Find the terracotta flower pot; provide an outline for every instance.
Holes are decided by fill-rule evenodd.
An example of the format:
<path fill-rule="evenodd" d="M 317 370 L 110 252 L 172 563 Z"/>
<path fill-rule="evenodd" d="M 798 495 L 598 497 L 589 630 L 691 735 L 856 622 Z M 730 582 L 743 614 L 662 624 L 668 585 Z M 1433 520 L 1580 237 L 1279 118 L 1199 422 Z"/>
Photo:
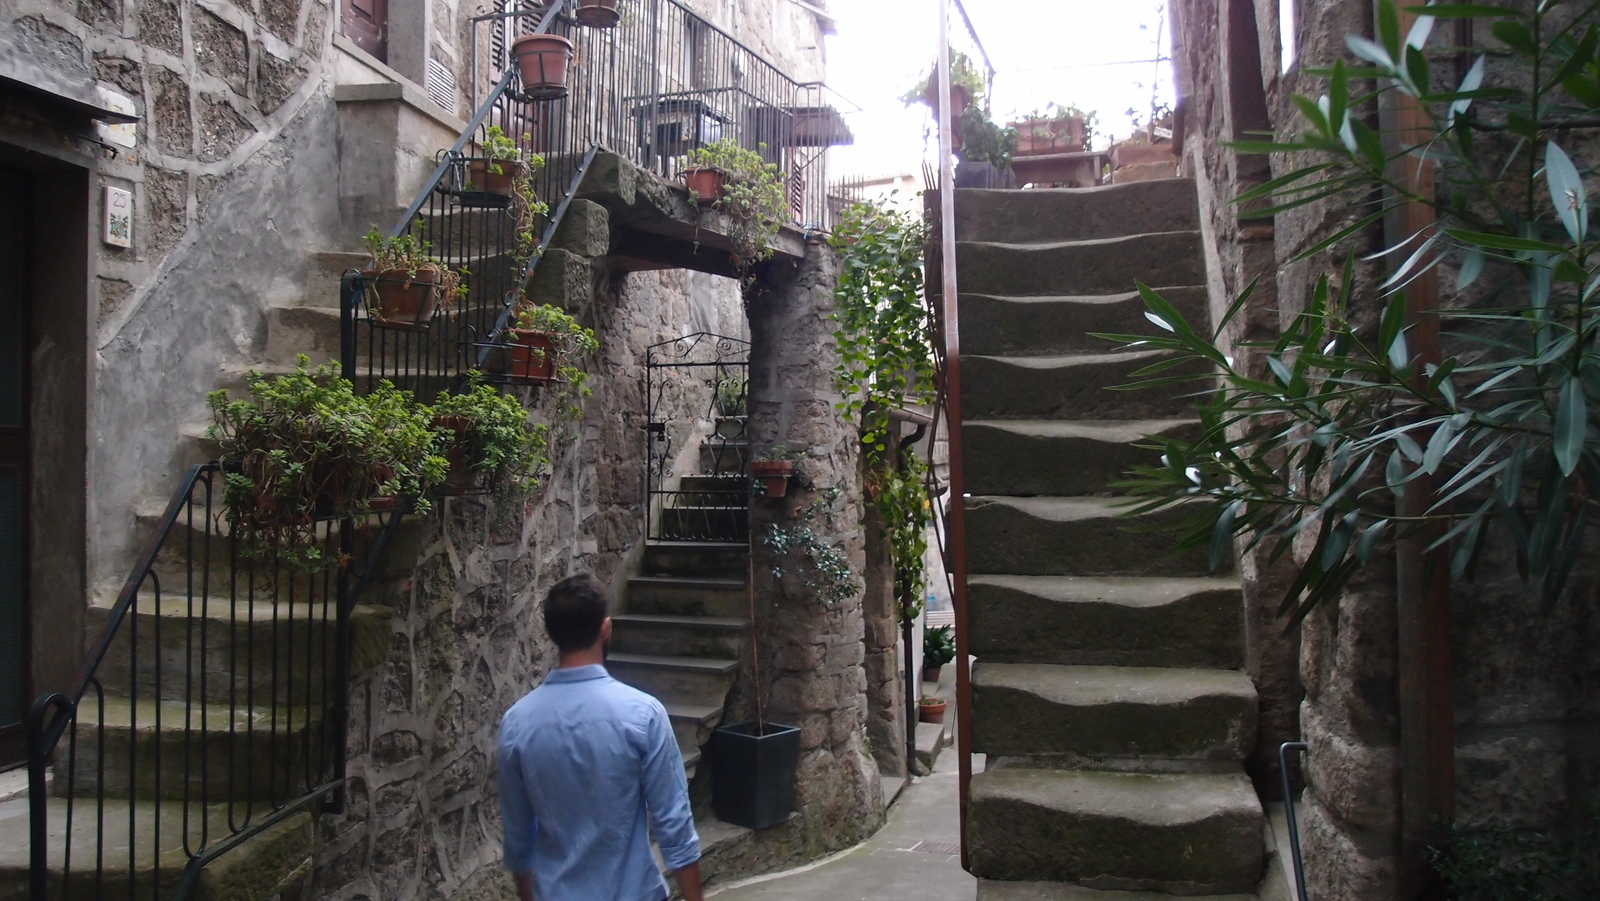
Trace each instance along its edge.
<path fill-rule="evenodd" d="M 546 385 L 556 380 L 558 364 L 558 349 L 554 338 L 546 333 L 519 329 L 509 329 L 507 346 L 508 354 L 508 375 L 514 383 L 537 385 Z"/>
<path fill-rule="evenodd" d="M 684 179 L 688 189 L 700 205 L 710 205 L 722 199 L 725 190 L 727 175 L 722 169 L 704 167 L 692 167 L 684 170 Z"/>
<path fill-rule="evenodd" d="M 413 272 L 401 269 L 365 270 L 361 272 L 364 281 L 365 300 L 369 316 L 375 323 L 391 329 L 414 331 L 426 329 L 437 311 L 442 272 L 435 267 L 423 267 Z"/>
<path fill-rule="evenodd" d="M 602 28 L 614 28 L 620 21 L 620 14 L 618 10 L 618 0 L 577 0 L 574 16 L 579 23 L 589 27 Z"/>
<path fill-rule="evenodd" d="M 942 669 L 942 665 L 924 665 L 922 672 L 922 681 L 926 683 L 938 683 Z"/>
<path fill-rule="evenodd" d="M 1087 142 L 1086 126 L 1083 118 L 1074 116 L 1051 120 L 1036 119 L 1010 123 L 1017 130 L 1019 138 L 1016 156 L 1050 155 L 1079 152 L 1085 149 Z"/>
<path fill-rule="evenodd" d="M 470 190 L 509 197 L 513 194 L 513 183 L 524 167 L 521 162 L 512 160 L 492 160 L 479 158 L 467 160 L 467 170 Z M 495 167 L 499 169 L 498 173 L 494 172 Z"/>
<path fill-rule="evenodd" d="M 789 481 L 794 472 L 794 462 L 787 460 L 777 461 L 755 461 L 750 464 L 752 476 L 765 482 L 766 498 L 782 498 L 786 496 Z"/>
<path fill-rule="evenodd" d="M 573 44 L 567 37 L 550 34 L 536 34 L 520 38 L 512 45 L 512 56 L 517 62 L 521 77 L 523 94 L 539 99 L 555 99 L 567 95 L 569 69 L 573 54 Z"/>
<path fill-rule="evenodd" d="M 938 724 L 943 724 L 948 702 L 941 699 L 934 700 L 926 699 L 918 704 L 919 722 Z"/>

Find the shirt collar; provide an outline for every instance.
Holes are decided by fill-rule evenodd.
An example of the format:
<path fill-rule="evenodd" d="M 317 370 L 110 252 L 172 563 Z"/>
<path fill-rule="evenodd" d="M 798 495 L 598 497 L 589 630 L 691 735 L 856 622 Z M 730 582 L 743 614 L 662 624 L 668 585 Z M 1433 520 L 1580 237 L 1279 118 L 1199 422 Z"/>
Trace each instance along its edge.
<path fill-rule="evenodd" d="M 566 669 L 557 669 L 551 672 L 546 678 L 546 684 L 557 683 L 568 683 L 607 678 L 609 674 L 603 665 L 595 664 L 586 666 Z"/>

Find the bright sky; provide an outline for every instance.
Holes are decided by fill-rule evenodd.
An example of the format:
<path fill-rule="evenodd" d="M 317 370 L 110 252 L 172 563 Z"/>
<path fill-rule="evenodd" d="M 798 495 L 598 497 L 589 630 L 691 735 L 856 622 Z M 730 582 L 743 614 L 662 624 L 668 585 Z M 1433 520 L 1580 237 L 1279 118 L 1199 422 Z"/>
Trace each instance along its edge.
<path fill-rule="evenodd" d="M 992 109 L 999 122 L 1055 101 L 1099 112 L 1101 134 L 1127 136 L 1134 127 L 1125 113 L 1131 106 L 1148 111 L 1159 67 L 1150 61 L 1128 66 L 1104 64 L 1154 60 L 1164 0 L 962 0 L 997 72 Z M 845 0 L 828 5 L 840 28 L 828 45 L 828 84 L 864 110 L 847 114 L 857 145 L 840 149 L 832 167 L 835 177 L 920 172 L 931 117 L 921 104 L 907 110 L 898 99 L 930 68 L 937 51 L 937 0 Z M 952 45 L 975 57 L 958 15 L 952 17 Z M 1169 64 L 1160 64 L 1160 100 L 1170 103 L 1173 96 Z M 1169 54 L 1170 36 L 1162 31 L 1160 56 Z"/>

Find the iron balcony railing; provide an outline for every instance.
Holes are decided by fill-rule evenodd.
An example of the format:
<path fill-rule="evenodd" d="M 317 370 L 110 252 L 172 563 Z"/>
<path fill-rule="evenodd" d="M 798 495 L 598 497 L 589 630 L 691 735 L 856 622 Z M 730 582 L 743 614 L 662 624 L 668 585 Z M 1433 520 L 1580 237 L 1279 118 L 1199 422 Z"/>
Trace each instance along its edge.
<path fill-rule="evenodd" d="M 413 235 L 450 268 L 464 271 L 465 298 L 424 324 L 399 329 L 374 320 L 366 310 L 369 287 L 356 277 L 343 293 L 346 373 L 362 386 L 387 379 L 426 398 L 476 369 L 499 381 L 522 381 L 504 349 L 507 327 L 597 151 L 610 151 L 662 179 L 678 179 L 689 151 L 728 138 L 780 168 L 790 203 L 791 225 L 810 231 L 831 227 L 827 149 L 851 138 L 823 83 L 802 83 L 677 0 L 630 0 L 623 20 L 611 29 L 582 26 L 570 13 L 573 0 L 555 0 L 547 6 L 493 12 L 477 20 L 495 27 L 496 61 L 507 65 L 454 145 L 441 153 L 440 163 L 389 236 Z M 475 161 L 483 157 L 490 128 L 499 128 L 526 157 L 539 156 L 544 163 L 530 178 L 532 193 L 547 209 L 534 212 L 516 198 L 487 194 L 471 179 Z M 535 91 L 523 85 L 507 50 L 516 37 L 553 33 L 571 40 L 574 49 L 565 91 Z"/>
<path fill-rule="evenodd" d="M 326 552 L 353 563 L 311 576 L 253 561 L 227 529 L 222 510 L 223 465 L 212 463 L 189 468 L 118 596 L 107 605 L 90 604 L 91 620 L 101 624 L 73 689 L 39 697 L 27 720 L 30 834 L 30 901 L 85 898 L 189 898 L 205 865 L 296 813 L 338 808 L 342 803 L 351 615 L 406 504 L 364 526 L 347 520 L 316 525 Z"/>

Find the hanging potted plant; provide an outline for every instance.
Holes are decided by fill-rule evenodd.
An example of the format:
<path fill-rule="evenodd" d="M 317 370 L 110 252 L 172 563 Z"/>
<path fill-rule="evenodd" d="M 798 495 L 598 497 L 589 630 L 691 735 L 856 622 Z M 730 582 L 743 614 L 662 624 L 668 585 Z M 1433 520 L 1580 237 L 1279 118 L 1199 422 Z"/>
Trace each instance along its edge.
<path fill-rule="evenodd" d="M 743 271 L 774 254 L 771 243 L 789 217 L 789 208 L 777 166 L 766 162 L 761 153 L 743 148 L 731 138 L 724 138 L 704 147 L 692 149 L 687 156 L 688 170 L 714 170 L 721 173 L 721 185 L 712 207 L 728 216 L 727 232 L 735 265 Z M 691 186 L 696 198 L 704 203 L 704 195 Z"/>
<path fill-rule="evenodd" d="M 919 700 L 918 709 L 919 721 L 924 723 L 943 724 L 947 707 L 947 700 L 939 698 L 926 696 Z"/>
<path fill-rule="evenodd" d="M 771 499 L 784 498 L 787 494 L 790 480 L 795 475 L 796 463 L 800 455 L 792 453 L 782 444 L 765 452 L 752 460 L 750 466 L 752 477 L 764 483 L 765 497 Z"/>
<path fill-rule="evenodd" d="M 712 165 L 697 165 L 692 163 L 683 170 L 685 184 L 693 199 L 702 206 L 710 206 L 723 200 L 727 181 L 727 172 Z"/>
<path fill-rule="evenodd" d="M 437 312 L 465 296 L 466 289 L 462 282 L 462 275 L 428 253 L 430 245 L 410 232 L 394 237 L 385 237 L 374 225 L 363 239 L 373 262 L 361 271 L 364 299 L 369 319 L 386 328 L 410 331 L 426 329 Z"/>
<path fill-rule="evenodd" d="M 955 658 L 956 648 L 951 626 L 942 626 L 935 629 L 929 629 L 924 632 L 924 646 L 922 671 L 922 682 L 938 684 L 943 665 L 947 664 Z"/>
<path fill-rule="evenodd" d="M 509 206 L 515 193 L 515 186 L 518 180 L 525 177 L 531 168 L 536 169 L 542 166 L 543 159 L 536 155 L 525 161 L 523 152 L 519 145 L 498 126 L 489 126 L 479 146 L 482 156 L 465 159 L 466 181 L 458 198 L 464 206 L 485 206 L 502 207 Z M 524 134 L 523 141 L 530 141 L 530 136 Z"/>
<path fill-rule="evenodd" d="M 208 436 L 220 445 L 226 478 L 223 508 L 242 553 L 251 559 L 297 571 L 322 571 L 339 565 L 338 554 L 318 536 L 316 523 L 330 519 L 363 516 L 372 510 L 375 497 L 416 497 L 418 513 L 429 510 L 426 492 L 445 478 L 448 462 L 435 451 L 440 439 L 432 426 L 432 412 L 386 381 L 364 396 L 330 364 L 312 370 L 303 354 L 295 371 L 272 378 L 251 374 L 248 399 L 233 400 L 225 389 L 207 396 L 215 419 Z"/>
<path fill-rule="evenodd" d="M 591 353 L 599 348 L 592 330 L 583 327 L 576 319 L 559 308 L 547 305 L 528 305 L 517 310 L 505 333 L 506 358 L 503 373 L 514 383 L 540 386 L 570 379 L 568 373 L 572 367 L 566 362 L 569 357 Z"/>
<path fill-rule="evenodd" d="M 573 16 L 582 25 L 598 28 L 614 28 L 620 23 L 619 0 L 577 0 Z"/>
<path fill-rule="evenodd" d="M 431 409 L 433 427 L 443 439 L 440 448 L 449 465 L 448 474 L 439 487 L 443 495 L 463 495 L 485 486 L 494 486 L 502 490 L 536 486 L 537 475 L 546 463 L 547 428 L 544 424 L 530 425 L 526 411 L 518 400 L 482 383 L 482 375 L 475 372 L 466 392 L 458 394 L 446 392 L 438 397 Z"/>
<path fill-rule="evenodd" d="M 983 97 L 986 85 L 983 76 L 969 56 L 952 48 L 950 58 L 950 106 L 952 118 L 957 120 L 967 108 Z M 939 106 L 937 61 L 928 72 L 917 84 L 901 97 L 902 102 L 908 107 L 919 103 L 925 105 L 937 119 Z M 961 130 L 955 127 L 951 136 L 952 150 L 959 150 L 962 142 Z"/>
<path fill-rule="evenodd" d="M 574 54 L 573 42 L 564 36 L 546 33 L 529 35 L 519 38 L 513 43 L 511 54 L 516 61 L 521 79 L 522 95 L 530 100 L 551 100 L 567 96 L 570 64 Z"/>

